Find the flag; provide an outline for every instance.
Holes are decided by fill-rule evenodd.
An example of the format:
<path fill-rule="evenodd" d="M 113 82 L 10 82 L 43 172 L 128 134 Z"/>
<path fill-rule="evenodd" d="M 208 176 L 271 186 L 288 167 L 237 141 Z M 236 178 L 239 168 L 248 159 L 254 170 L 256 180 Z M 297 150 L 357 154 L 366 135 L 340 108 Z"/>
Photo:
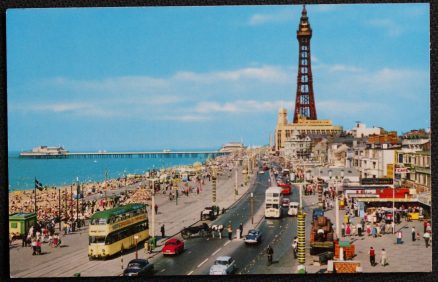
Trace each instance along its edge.
<path fill-rule="evenodd" d="M 40 183 L 35 177 L 35 188 L 41 191 L 43 190 L 43 186 L 42 183 Z"/>

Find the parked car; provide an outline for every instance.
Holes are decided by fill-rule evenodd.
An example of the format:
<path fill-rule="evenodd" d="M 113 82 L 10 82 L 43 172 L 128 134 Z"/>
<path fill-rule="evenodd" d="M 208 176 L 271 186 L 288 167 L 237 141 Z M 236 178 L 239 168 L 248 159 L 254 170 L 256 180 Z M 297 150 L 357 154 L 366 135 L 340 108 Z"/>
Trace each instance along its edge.
<path fill-rule="evenodd" d="M 289 207 L 290 199 L 288 198 L 282 198 L 281 202 L 281 206 L 284 207 L 288 208 Z"/>
<path fill-rule="evenodd" d="M 292 216 L 296 216 L 298 214 L 298 210 L 299 204 L 298 202 L 290 202 L 289 205 L 288 211 L 288 215 Z"/>
<path fill-rule="evenodd" d="M 133 259 L 128 263 L 127 267 L 123 272 L 123 276 L 141 276 L 152 275 L 154 267 L 152 263 L 149 263 L 149 261 L 145 259 Z"/>
<path fill-rule="evenodd" d="M 214 263 L 210 268 L 209 274 L 212 275 L 227 275 L 233 273 L 235 269 L 235 261 L 232 257 L 228 256 L 221 256 L 216 259 Z"/>
<path fill-rule="evenodd" d="M 162 249 L 162 254 L 165 255 L 176 255 L 181 253 L 184 249 L 184 242 L 183 242 L 180 240 L 173 238 L 166 241 L 166 242 Z"/>
<path fill-rule="evenodd" d="M 252 229 L 253 230 L 249 230 L 248 234 L 245 237 L 244 242 L 247 244 L 257 244 L 261 242 L 262 233 L 258 230 Z"/>

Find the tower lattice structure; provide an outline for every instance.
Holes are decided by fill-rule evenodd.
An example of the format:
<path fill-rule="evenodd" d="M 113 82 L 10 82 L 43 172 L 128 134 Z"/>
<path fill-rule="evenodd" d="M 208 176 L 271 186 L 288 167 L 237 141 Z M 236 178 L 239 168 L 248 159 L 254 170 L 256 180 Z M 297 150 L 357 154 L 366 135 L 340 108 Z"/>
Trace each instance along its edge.
<path fill-rule="evenodd" d="M 299 117 L 304 117 L 311 120 L 317 120 L 317 115 L 315 105 L 313 87 L 313 83 L 311 67 L 311 59 L 310 42 L 312 35 L 312 30 L 309 23 L 305 6 L 303 5 L 302 15 L 301 15 L 299 27 L 297 31 L 297 37 L 299 44 L 298 72 L 297 79 L 297 87 L 295 107 L 293 123 L 297 123 Z"/>

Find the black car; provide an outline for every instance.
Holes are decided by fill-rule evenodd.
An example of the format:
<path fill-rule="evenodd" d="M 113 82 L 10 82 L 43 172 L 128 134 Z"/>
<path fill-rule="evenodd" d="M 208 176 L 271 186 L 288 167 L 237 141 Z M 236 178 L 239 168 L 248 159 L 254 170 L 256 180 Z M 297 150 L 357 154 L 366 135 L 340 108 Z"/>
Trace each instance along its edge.
<path fill-rule="evenodd" d="M 142 259 L 133 259 L 128 263 L 127 268 L 123 271 L 123 276 L 141 276 L 152 275 L 154 267 L 153 264 L 148 262 L 148 260 Z"/>

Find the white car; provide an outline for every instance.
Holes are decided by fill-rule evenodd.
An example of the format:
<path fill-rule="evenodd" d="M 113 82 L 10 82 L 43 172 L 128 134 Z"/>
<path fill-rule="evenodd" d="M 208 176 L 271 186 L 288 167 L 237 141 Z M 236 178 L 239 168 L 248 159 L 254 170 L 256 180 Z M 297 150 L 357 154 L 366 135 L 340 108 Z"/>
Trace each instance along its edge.
<path fill-rule="evenodd" d="M 235 261 L 232 257 L 228 256 L 221 256 L 216 259 L 214 263 L 210 268 L 209 274 L 212 275 L 227 275 L 233 273 L 235 269 Z"/>
<path fill-rule="evenodd" d="M 292 216 L 296 216 L 298 214 L 298 210 L 299 204 L 298 202 L 290 202 L 289 205 L 288 211 L 288 215 Z"/>

